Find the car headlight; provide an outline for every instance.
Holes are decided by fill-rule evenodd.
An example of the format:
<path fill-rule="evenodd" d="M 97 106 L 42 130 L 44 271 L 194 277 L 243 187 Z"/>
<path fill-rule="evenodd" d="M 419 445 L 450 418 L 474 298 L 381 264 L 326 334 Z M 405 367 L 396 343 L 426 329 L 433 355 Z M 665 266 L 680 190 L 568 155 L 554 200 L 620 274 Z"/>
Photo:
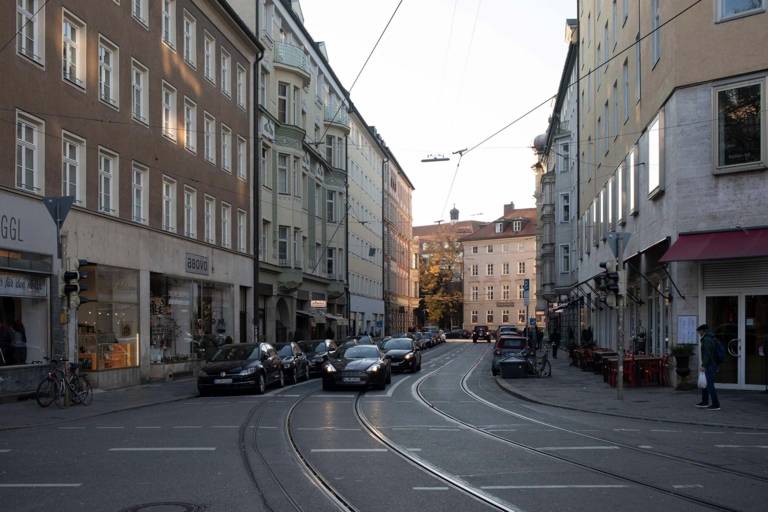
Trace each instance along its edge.
<path fill-rule="evenodd" d="M 243 376 L 252 375 L 256 373 L 256 368 L 252 367 L 251 368 L 247 368 L 240 371 L 239 375 Z"/>
<path fill-rule="evenodd" d="M 327 373 L 333 373 L 337 371 L 335 367 L 333 365 L 329 364 L 327 364 L 326 366 L 325 364 L 324 371 Z"/>
<path fill-rule="evenodd" d="M 382 366 L 378 363 L 376 363 L 372 365 L 366 370 L 369 372 L 375 373 L 379 371 L 381 367 Z"/>
<path fill-rule="evenodd" d="M 409 353 L 404 356 L 405 361 L 406 360 L 411 360 L 414 356 L 414 354 L 413 353 Z"/>

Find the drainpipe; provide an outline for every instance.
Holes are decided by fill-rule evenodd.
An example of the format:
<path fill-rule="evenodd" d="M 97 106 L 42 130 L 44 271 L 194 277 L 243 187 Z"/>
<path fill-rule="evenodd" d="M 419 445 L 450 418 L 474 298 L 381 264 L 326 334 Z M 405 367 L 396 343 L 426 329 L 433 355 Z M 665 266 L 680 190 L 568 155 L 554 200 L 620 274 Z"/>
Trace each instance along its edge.
<path fill-rule="evenodd" d="M 385 169 L 389 159 L 385 156 L 382 161 L 381 173 L 382 177 L 382 185 L 381 189 L 382 199 L 382 213 L 381 217 L 382 233 L 382 292 L 382 296 L 384 300 L 384 313 L 383 324 L 381 333 L 383 338 L 387 333 L 389 328 L 388 322 L 389 318 L 388 286 L 385 260 L 387 255 L 384 249 L 386 244 L 385 223 L 385 204 L 386 200 L 385 185 Z"/>
<path fill-rule="evenodd" d="M 349 136 L 345 134 L 345 194 L 345 214 L 344 218 L 345 226 L 345 291 L 346 301 L 347 335 L 350 335 L 351 317 L 351 296 L 349 284 L 349 210 L 350 206 L 349 189 L 349 177 L 348 173 L 349 165 L 349 157 L 348 153 L 349 141 Z"/>
<path fill-rule="evenodd" d="M 259 87 L 260 75 L 260 63 L 264 56 L 263 50 L 258 55 L 253 65 L 252 77 L 254 115 L 253 120 L 254 138 L 255 142 L 252 152 L 252 159 L 254 171 L 252 181 L 252 220 L 253 274 L 253 341 L 257 342 L 260 334 L 259 329 L 259 291 L 260 257 L 259 253 L 260 243 L 261 216 L 260 199 L 260 163 L 261 143 Z M 257 7 L 256 12 L 256 24 L 258 37 L 260 22 Z"/>

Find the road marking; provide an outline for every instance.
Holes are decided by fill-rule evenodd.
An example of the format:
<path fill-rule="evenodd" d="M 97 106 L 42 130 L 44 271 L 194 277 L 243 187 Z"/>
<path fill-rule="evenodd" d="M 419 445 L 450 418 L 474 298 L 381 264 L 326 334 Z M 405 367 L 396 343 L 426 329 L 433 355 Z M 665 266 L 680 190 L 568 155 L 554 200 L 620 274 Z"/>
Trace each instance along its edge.
<path fill-rule="evenodd" d="M 273 426 L 260 426 L 257 428 L 261 429 L 270 430 L 275 430 L 279 427 Z"/>
<path fill-rule="evenodd" d="M 237 429 L 240 427 L 237 425 L 214 425 L 209 428 L 220 429 Z"/>
<path fill-rule="evenodd" d="M 430 431 L 459 431 L 462 429 L 456 428 L 429 428 Z"/>
<path fill-rule="evenodd" d="M 753 448 L 764 449 L 768 449 L 768 445 L 715 445 L 715 447 L 720 448 Z"/>
<path fill-rule="evenodd" d="M 680 484 L 671 486 L 675 489 L 684 489 L 699 488 L 703 488 L 703 485 L 699 484 Z"/>
<path fill-rule="evenodd" d="M 202 427 L 202 425 L 177 425 L 172 427 L 174 429 L 201 429 Z"/>
<path fill-rule="evenodd" d="M 638 448 L 645 449 L 651 449 L 654 448 L 650 445 L 639 445 Z"/>
<path fill-rule="evenodd" d="M 83 426 L 63 426 L 61 427 L 57 427 L 57 429 L 62 430 L 83 430 L 86 428 Z"/>
<path fill-rule="evenodd" d="M 83 483 L 0 483 L 0 488 L 64 488 L 81 487 Z"/>
<path fill-rule="evenodd" d="M 508 485 L 486 486 L 479 487 L 484 490 L 513 490 L 536 489 L 598 489 L 621 488 L 626 488 L 630 487 L 629 485 L 615 484 L 604 484 L 602 485 L 599 484 L 595 485 Z"/>
<path fill-rule="evenodd" d="M 659 429 L 651 429 L 650 432 L 669 433 L 680 433 L 683 431 L 679 430 Z"/>
<path fill-rule="evenodd" d="M 355 448 L 338 448 L 336 449 L 312 449 L 311 452 L 314 453 L 375 453 L 388 452 L 388 449 L 382 448 L 372 448 L 368 449 L 362 448 L 357 449 Z"/>
<path fill-rule="evenodd" d="M 493 428 L 489 429 L 484 429 L 485 431 L 490 432 L 515 432 L 518 430 L 516 429 L 506 429 Z"/>
<path fill-rule="evenodd" d="M 406 448 L 407 451 L 414 452 L 420 452 L 423 450 L 420 448 Z"/>
<path fill-rule="evenodd" d="M 692 433 L 699 434 L 724 434 L 724 432 L 716 431 L 696 431 Z"/>
<path fill-rule="evenodd" d="M 579 446 L 543 447 L 539 447 L 535 448 L 536 450 L 547 451 L 573 450 L 617 450 L 620 448 L 617 446 L 609 446 L 604 445 L 600 446 Z"/>
<path fill-rule="evenodd" d="M 292 398 L 299 397 L 302 395 L 294 394 L 282 394 L 279 396 L 286 397 L 290 397 Z"/>
<path fill-rule="evenodd" d="M 299 427 L 295 430 L 302 431 L 324 431 L 333 429 L 333 427 Z"/>
<path fill-rule="evenodd" d="M 335 431 L 359 431 L 362 429 L 358 428 L 339 428 L 337 427 L 332 429 Z"/>
<path fill-rule="evenodd" d="M 410 378 L 412 376 L 407 376 L 397 381 L 397 382 L 390 386 L 390 388 L 387 392 L 385 396 L 392 398 L 394 392 L 397 388 L 399 386 L 404 382 Z"/>
<path fill-rule="evenodd" d="M 155 430 L 160 429 L 163 427 L 159 426 L 138 426 L 134 427 L 137 429 L 148 430 L 150 429 Z"/>
<path fill-rule="evenodd" d="M 317 395 L 312 395 L 312 398 L 353 398 L 356 396 L 354 395 L 342 394 L 340 395 L 321 394 Z"/>
<path fill-rule="evenodd" d="M 11 449 L 0 449 L 0 453 L 7 453 L 11 452 Z"/>
<path fill-rule="evenodd" d="M 120 447 L 116 448 L 111 448 L 107 450 L 110 452 L 162 452 L 166 451 L 175 452 L 200 451 L 204 451 L 208 452 L 216 450 L 216 447 Z"/>
<path fill-rule="evenodd" d="M 104 430 L 119 429 L 123 429 L 126 427 L 122 426 L 96 426 L 96 429 L 99 430 Z"/>
<path fill-rule="evenodd" d="M 415 491 L 445 491 L 449 490 L 449 487 L 445 487 L 435 486 L 433 487 L 413 487 L 411 488 Z"/>
<path fill-rule="evenodd" d="M 764 436 L 768 435 L 768 432 L 736 432 L 733 434 L 738 435 L 760 435 Z"/>
<path fill-rule="evenodd" d="M 619 432 L 638 432 L 641 430 L 637 429 L 619 428 L 615 428 L 612 430 Z"/>

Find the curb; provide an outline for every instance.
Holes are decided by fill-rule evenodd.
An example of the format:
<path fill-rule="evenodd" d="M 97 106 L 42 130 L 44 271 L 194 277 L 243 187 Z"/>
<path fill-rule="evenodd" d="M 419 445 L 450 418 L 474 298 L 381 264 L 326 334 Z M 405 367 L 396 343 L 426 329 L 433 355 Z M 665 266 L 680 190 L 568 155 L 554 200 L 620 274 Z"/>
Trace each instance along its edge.
<path fill-rule="evenodd" d="M 514 389 L 501 378 L 498 376 L 494 378 L 498 386 L 507 393 L 521 400 L 540 405 L 567 410 L 607 416 L 616 417 L 659 423 L 667 423 L 709 427 L 715 428 L 749 430 L 764 431 L 768 431 L 768 427 L 738 425 L 678 420 L 659 418 L 653 418 L 645 416 L 633 415 L 607 412 L 559 404 L 538 399 L 530 395 Z"/>
<path fill-rule="evenodd" d="M 49 426 L 98 417 L 128 411 L 136 410 L 148 407 L 182 401 L 198 397 L 197 393 L 190 394 L 169 399 L 154 401 L 128 407 L 118 408 L 83 416 L 55 421 L 12 426 L 0 426 L 0 432 L 36 428 Z"/>

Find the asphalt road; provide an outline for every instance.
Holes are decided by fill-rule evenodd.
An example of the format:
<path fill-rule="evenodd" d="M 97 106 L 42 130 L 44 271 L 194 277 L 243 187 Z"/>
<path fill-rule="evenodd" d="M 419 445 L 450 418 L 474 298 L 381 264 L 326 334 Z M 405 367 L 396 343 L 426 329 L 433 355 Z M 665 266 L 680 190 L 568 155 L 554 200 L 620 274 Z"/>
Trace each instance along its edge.
<path fill-rule="evenodd" d="M 199 398 L 54 425 L 0 433 L 0 509 L 4 511 L 127 511 L 172 512 L 188 510 L 223 511 L 434 511 L 519 510 L 523 511 L 616 510 L 765 510 L 768 505 L 768 432 L 707 429 L 581 413 L 523 403 L 500 389 L 490 375 L 491 346 L 456 341 L 424 352 L 422 372 L 395 376 L 387 391 L 322 391 L 318 379 L 272 391 L 263 396 L 237 395 Z"/>

